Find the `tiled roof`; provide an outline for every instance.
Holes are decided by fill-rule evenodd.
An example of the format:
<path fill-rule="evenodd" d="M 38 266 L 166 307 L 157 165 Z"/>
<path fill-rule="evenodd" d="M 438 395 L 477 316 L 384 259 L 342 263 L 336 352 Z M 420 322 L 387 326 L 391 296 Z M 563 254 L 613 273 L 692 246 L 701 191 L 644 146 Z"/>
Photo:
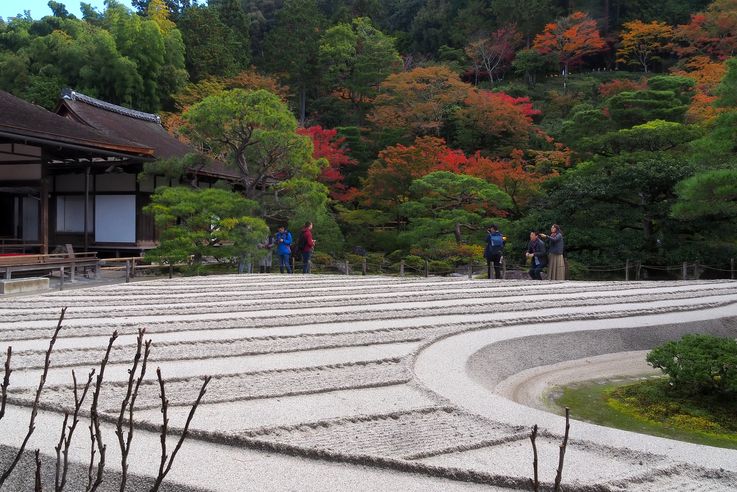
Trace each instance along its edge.
<path fill-rule="evenodd" d="M 117 136 L 106 134 L 79 123 L 62 117 L 52 112 L 16 97 L 4 91 L 0 91 L 0 130 L 6 137 L 21 141 L 25 138 L 30 140 L 47 142 L 62 147 L 68 147 L 75 146 L 85 148 L 136 155 L 149 156 L 154 153 L 154 148 Z"/>

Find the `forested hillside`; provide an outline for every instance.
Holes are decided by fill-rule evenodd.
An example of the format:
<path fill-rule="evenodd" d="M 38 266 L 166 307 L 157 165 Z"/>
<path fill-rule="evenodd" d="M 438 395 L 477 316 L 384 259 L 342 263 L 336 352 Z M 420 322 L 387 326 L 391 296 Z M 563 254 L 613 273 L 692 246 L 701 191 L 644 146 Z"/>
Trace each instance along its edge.
<path fill-rule="evenodd" d="M 320 251 L 340 256 L 359 247 L 395 258 L 413 255 L 449 263 L 463 263 L 481 254 L 486 226 L 494 221 L 509 238 L 508 258 L 519 262 L 529 231 L 561 224 L 572 269 L 621 263 L 627 258 L 653 265 L 671 265 L 686 261 L 725 267 L 737 253 L 737 38 L 737 0 L 215 0 L 203 5 L 187 0 L 133 0 L 134 12 L 111 0 L 101 12 L 83 3 L 81 20 L 70 15 L 61 3 L 49 1 L 52 15 L 33 20 L 29 15 L 0 20 L 0 89 L 52 109 L 63 86 L 134 109 L 161 113 L 168 130 L 236 168 L 243 177 L 237 191 L 249 201 L 250 216 L 262 219 L 271 227 L 313 220 Z M 170 194 L 160 205 L 165 208 L 184 198 Z"/>

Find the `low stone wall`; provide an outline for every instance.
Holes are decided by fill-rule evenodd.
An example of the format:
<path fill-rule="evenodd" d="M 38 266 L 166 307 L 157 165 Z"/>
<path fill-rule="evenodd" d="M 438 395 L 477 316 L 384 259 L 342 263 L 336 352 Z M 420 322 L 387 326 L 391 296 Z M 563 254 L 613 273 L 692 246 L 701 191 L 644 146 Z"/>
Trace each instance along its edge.
<path fill-rule="evenodd" d="M 12 294 L 45 290 L 49 290 L 49 279 L 44 277 L 33 277 L 31 278 L 25 278 L 0 280 L 0 294 Z"/>

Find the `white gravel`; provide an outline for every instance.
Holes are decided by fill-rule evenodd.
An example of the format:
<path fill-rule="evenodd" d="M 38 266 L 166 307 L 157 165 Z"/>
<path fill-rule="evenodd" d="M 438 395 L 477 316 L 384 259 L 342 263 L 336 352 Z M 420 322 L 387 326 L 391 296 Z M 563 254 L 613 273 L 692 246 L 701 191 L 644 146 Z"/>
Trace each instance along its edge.
<path fill-rule="evenodd" d="M 562 426 L 559 417 L 512 402 L 494 393 L 508 386 L 511 396 L 528 404 L 549 386 L 576 377 L 584 363 L 598 375 L 618 372 L 625 359 L 605 361 L 609 353 L 644 350 L 646 345 L 696 328 L 728 333 L 737 326 L 707 320 L 737 316 L 737 282 L 549 282 L 330 276 L 232 275 L 161 280 L 0 299 L 0 347 L 14 345 L 13 402 L 30 401 L 58 309 L 68 304 L 67 320 L 56 346 L 42 403 L 55 411 L 70 404 L 70 370 L 83 374 L 98 360 L 113 328 L 122 333 L 112 352 L 101 406 L 112 413 L 119 406 L 137 328 L 146 328 L 154 343 L 147 380 L 138 399 L 135 474 L 150 475 L 157 455 L 159 437 L 144 430 L 159 426 L 158 391 L 153 378 L 156 365 L 166 376 L 172 428 L 181 428 L 204 375 L 215 375 L 171 478 L 180 485 L 215 490 L 239 490 L 245 485 L 258 490 L 471 490 L 499 486 L 526 487 L 531 471 L 527 426 L 538 422 L 544 430 L 540 438 L 542 479 L 549 482 Z M 737 476 L 737 453 L 634 434 L 575 422 L 565 480 L 566 489 L 666 490 L 679 480 L 684 488 L 703 483 L 709 490 L 721 490 Z M 59 414 L 44 412 L 35 444 L 51 451 L 58 436 Z M 13 427 L 7 442 L 21 442 L 27 410 L 12 406 L 4 425 Z M 84 464 L 87 440 L 80 436 L 75 459 Z M 116 443 L 109 442 L 113 471 Z"/>

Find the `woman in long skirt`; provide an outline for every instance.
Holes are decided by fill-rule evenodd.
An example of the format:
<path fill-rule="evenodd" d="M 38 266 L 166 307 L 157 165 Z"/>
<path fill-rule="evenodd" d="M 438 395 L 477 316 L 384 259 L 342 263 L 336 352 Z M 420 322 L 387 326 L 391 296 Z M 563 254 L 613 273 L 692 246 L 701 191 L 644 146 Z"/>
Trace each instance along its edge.
<path fill-rule="evenodd" d="M 549 240 L 548 259 L 548 280 L 565 280 L 565 260 L 563 255 L 564 249 L 564 241 L 562 233 L 559 226 L 556 224 L 551 225 L 551 231 L 550 235 L 540 235 L 544 238 Z"/>

